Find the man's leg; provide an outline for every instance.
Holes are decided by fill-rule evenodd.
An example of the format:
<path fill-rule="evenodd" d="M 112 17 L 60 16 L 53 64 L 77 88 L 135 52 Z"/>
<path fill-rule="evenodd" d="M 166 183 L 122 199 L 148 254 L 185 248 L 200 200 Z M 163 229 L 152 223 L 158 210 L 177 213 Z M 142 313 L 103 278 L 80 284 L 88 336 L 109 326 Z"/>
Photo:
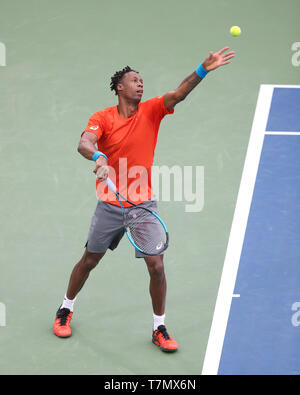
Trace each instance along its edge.
<path fill-rule="evenodd" d="M 71 274 L 67 291 L 66 295 L 68 299 L 73 300 L 79 292 L 83 286 L 85 282 L 89 276 L 91 270 L 95 268 L 101 259 L 106 253 L 92 253 L 87 251 L 87 248 L 79 262 L 75 265 Z"/>
<path fill-rule="evenodd" d="M 164 269 L 163 259 L 163 255 L 159 255 L 155 256 L 144 257 L 148 270 L 150 277 L 150 284 L 149 289 L 152 300 L 153 311 L 155 315 L 160 316 L 164 315 L 165 311 L 166 292 L 167 288 L 166 279 Z"/>
<path fill-rule="evenodd" d="M 70 323 L 73 313 L 73 306 L 76 296 L 79 292 L 83 286 L 89 275 L 90 271 L 96 267 L 98 263 L 105 253 L 92 253 L 87 251 L 87 248 L 82 257 L 78 263 L 74 267 L 70 277 L 68 288 L 67 292 L 62 305 L 60 307 L 57 312 L 56 317 L 53 328 L 54 333 L 59 337 L 67 337 L 71 336 L 72 331 L 71 330 Z"/>
<path fill-rule="evenodd" d="M 150 286 L 149 288 L 152 301 L 153 310 L 154 324 L 152 338 L 152 342 L 159 347 L 162 351 L 169 352 L 173 352 L 178 349 L 178 345 L 176 341 L 169 335 L 164 324 L 165 312 L 166 297 L 166 293 L 167 287 L 163 261 L 163 255 L 156 255 L 158 256 L 144 257 L 149 272 L 150 278 Z"/>

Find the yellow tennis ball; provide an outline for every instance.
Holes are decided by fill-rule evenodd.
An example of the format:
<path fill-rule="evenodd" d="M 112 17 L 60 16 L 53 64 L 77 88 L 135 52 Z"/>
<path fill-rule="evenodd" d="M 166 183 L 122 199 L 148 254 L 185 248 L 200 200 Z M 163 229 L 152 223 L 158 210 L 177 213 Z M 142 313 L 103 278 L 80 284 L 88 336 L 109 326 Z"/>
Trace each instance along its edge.
<path fill-rule="evenodd" d="M 230 29 L 230 34 L 235 37 L 240 35 L 241 33 L 241 28 L 238 26 L 232 26 Z"/>

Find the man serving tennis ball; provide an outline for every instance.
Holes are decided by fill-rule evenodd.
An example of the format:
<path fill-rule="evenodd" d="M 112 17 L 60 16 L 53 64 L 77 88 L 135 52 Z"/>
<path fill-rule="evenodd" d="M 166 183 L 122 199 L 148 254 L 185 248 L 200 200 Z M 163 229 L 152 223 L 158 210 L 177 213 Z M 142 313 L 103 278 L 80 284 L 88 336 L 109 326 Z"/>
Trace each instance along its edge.
<path fill-rule="evenodd" d="M 113 173 L 116 185 L 121 194 L 136 204 L 144 206 L 157 213 L 157 204 L 154 198 L 151 183 L 151 170 L 160 122 L 168 114 L 172 114 L 176 105 L 185 99 L 190 92 L 202 81 L 209 72 L 230 63 L 230 59 L 234 57 L 234 51 L 228 51 L 230 47 L 226 47 L 217 52 L 212 53 L 175 89 L 161 96 L 142 102 L 143 86 L 143 81 L 139 73 L 128 66 L 115 73 L 111 80 L 111 88 L 118 97 L 118 105 L 94 113 L 89 120 L 88 124 L 81 136 L 78 148 L 79 153 L 89 160 L 95 160 L 96 188 L 99 200 L 92 220 L 83 256 L 74 267 L 70 277 L 68 288 L 62 303 L 57 312 L 53 329 L 56 336 L 68 338 L 71 334 L 70 322 L 73 314 L 73 306 L 77 295 L 83 286 L 91 271 L 104 256 L 108 248 L 114 251 L 124 234 L 123 219 L 119 203 L 107 190 L 104 180 Z M 152 302 L 154 323 L 152 334 L 152 342 L 164 352 L 172 352 L 177 350 L 179 344 L 168 334 L 165 325 L 166 279 L 164 271 L 163 254 L 147 256 L 136 249 L 136 257 L 144 257 L 150 276 L 150 293 Z M 146 238 L 151 238 L 151 234 L 157 230 L 150 224 L 145 230 Z M 136 193 L 136 185 L 143 189 L 143 193 Z M 146 180 L 142 188 L 139 178 Z M 128 207 L 125 200 L 124 207 Z"/>

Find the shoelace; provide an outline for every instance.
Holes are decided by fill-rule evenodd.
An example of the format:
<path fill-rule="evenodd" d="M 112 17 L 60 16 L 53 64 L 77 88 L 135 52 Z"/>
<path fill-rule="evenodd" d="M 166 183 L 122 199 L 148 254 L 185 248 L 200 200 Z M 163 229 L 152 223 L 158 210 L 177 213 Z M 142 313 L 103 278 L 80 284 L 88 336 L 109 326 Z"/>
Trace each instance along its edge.
<path fill-rule="evenodd" d="M 168 334 L 165 326 L 162 325 L 157 328 L 159 334 L 160 332 L 163 336 L 165 340 L 169 340 L 170 339 L 169 334 Z"/>
<path fill-rule="evenodd" d="M 62 308 L 64 309 L 60 309 L 57 314 L 57 318 L 61 319 L 60 320 L 60 326 L 62 326 L 66 325 L 67 320 L 70 312 L 70 310 L 66 308 Z"/>

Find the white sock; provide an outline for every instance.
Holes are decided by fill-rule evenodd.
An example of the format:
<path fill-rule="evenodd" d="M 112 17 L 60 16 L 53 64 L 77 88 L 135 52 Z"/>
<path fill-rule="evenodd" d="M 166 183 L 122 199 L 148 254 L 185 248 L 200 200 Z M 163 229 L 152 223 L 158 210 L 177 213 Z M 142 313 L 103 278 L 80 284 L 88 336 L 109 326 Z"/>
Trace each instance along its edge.
<path fill-rule="evenodd" d="M 76 299 L 76 297 L 72 300 L 68 299 L 66 295 L 65 294 L 64 298 L 61 308 L 68 308 L 72 313 L 73 311 L 73 309 L 74 303 Z"/>
<path fill-rule="evenodd" d="M 165 314 L 160 316 L 156 315 L 153 313 L 154 324 L 153 329 L 154 331 L 159 327 L 157 326 L 164 325 L 165 315 Z"/>

